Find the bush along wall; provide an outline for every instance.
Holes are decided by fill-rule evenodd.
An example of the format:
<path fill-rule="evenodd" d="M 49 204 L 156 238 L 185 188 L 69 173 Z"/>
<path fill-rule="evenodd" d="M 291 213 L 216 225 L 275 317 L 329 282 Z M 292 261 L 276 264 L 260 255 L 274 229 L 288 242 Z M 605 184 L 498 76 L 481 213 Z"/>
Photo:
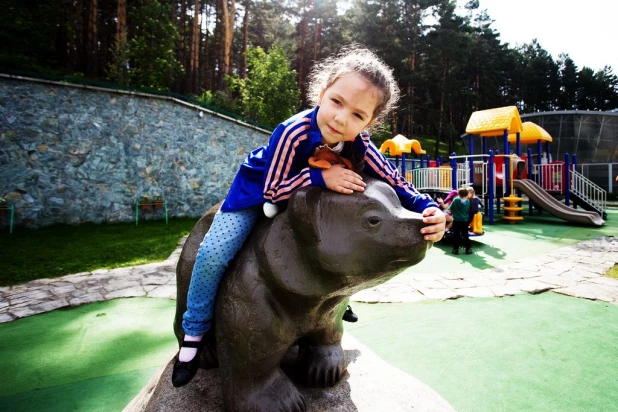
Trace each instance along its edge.
<path fill-rule="evenodd" d="M 271 132 L 172 98 L 9 76 L 0 76 L 0 193 L 15 209 L 15 224 L 32 227 L 59 224 L 118 222 L 132 221 L 135 217 L 135 202 L 144 194 L 153 200 L 158 194 L 168 202 L 169 217 L 197 217 L 224 197 L 241 163 L 250 151 L 268 141 Z M 140 219 L 162 219 L 162 215 L 153 211 L 140 213 Z M 8 225 L 7 219 L 0 219 L 0 227 Z"/>

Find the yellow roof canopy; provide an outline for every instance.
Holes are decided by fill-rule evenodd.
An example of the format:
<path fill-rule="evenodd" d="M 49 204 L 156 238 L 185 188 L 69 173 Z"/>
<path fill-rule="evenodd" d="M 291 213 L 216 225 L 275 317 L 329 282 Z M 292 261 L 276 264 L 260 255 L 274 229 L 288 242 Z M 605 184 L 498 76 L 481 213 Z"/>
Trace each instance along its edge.
<path fill-rule="evenodd" d="M 506 129 L 510 133 L 522 132 L 522 123 L 516 106 L 508 106 L 506 107 L 496 108 L 473 112 L 466 127 L 466 133 L 471 134 L 477 134 L 483 137 L 490 137 L 503 135 Z"/>
<path fill-rule="evenodd" d="M 544 129 L 536 124 L 532 122 L 524 122 L 522 125 L 522 130 L 520 134 L 520 144 L 536 144 L 539 140 L 542 142 L 552 142 L 552 138 L 550 134 Z M 516 143 L 516 133 L 511 133 L 508 138 L 509 143 Z"/>
<path fill-rule="evenodd" d="M 412 151 L 417 155 L 426 154 L 426 151 L 421 148 L 420 142 L 414 139 L 407 139 L 404 135 L 399 134 L 394 137 L 383 142 L 379 149 L 383 153 L 389 152 L 390 156 L 400 156 L 404 153 L 412 153 Z"/>

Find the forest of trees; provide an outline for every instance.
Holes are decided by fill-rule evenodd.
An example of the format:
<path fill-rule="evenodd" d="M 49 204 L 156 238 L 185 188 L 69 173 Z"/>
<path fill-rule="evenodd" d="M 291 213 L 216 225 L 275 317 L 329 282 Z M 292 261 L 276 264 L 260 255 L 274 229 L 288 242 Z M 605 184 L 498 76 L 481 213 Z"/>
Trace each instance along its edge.
<path fill-rule="evenodd" d="M 57 0 L 0 0 L 0 69 L 78 76 L 137 88 L 163 90 L 193 96 L 271 127 L 301 108 L 305 108 L 304 82 L 314 62 L 353 42 L 372 48 L 394 69 L 403 93 L 398 109 L 390 119 L 385 134 L 401 133 L 409 137 L 432 136 L 449 143 L 450 152 L 455 138 L 464 131 L 472 111 L 515 104 L 522 113 L 558 110 L 609 110 L 618 108 L 618 78 L 609 66 L 597 72 L 587 67 L 580 67 L 565 53 L 556 60 L 537 42 L 516 47 L 502 43 L 487 12 L 479 8 L 479 0 L 470 0 L 463 11 L 457 11 L 454 0 Z"/>

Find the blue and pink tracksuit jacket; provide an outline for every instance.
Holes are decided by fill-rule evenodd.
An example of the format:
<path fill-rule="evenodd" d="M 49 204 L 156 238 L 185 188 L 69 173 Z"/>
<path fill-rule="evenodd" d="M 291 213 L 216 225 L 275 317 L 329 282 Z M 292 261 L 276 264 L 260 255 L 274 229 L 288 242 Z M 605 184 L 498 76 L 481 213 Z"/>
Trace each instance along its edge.
<path fill-rule="evenodd" d="M 242 164 L 221 208 L 222 212 L 239 210 L 260 205 L 266 202 L 285 205 L 295 190 L 306 186 L 317 186 L 327 189 L 320 170 L 308 167 L 308 160 L 322 143 L 321 134 L 317 125 L 317 114 L 319 106 L 297 114 L 279 125 L 272 134 L 268 144 L 251 152 Z M 419 193 L 413 186 L 405 180 L 394 166 L 383 155 L 370 140 L 369 135 L 362 133 L 352 143 L 356 152 L 364 156 L 365 163 L 364 172 L 368 175 L 379 179 L 392 186 L 406 209 L 420 213 L 428 207 L 439 207 L 428 195 Z"/>

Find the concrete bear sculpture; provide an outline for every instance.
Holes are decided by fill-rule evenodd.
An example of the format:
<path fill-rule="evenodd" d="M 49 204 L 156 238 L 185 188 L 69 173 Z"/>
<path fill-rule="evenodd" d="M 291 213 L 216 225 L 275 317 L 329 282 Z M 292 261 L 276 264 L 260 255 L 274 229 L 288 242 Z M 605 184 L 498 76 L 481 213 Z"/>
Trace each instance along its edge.
<path fill-rule="evenodd" d="M 364 192 L 345 195 L 314 187 L 300 189 L 291 198 L 286 211 L 271 219 L 262 218 L 224 275 L 217 298 L 214 324 L 217 356 L 221 374 L 224 402 L 228 411 L 305 411 L 304 400 L 293 382 L 281 369 L 281 360 L 294 344 L 298 344 L 298 357 L 293 372 L 305 385 L 322 387 L 335 385 L 346 370 L 346 360 L 340 344 L 343 332 L 342 317 L 350 295 L 388 280 L 405 268 L 418 263 L 423 259 L 430 242 L 423 240 L 419 230 L 423 227 L 421 214 L 404 210 L 392 187 L 380 181 L 366 177 L 367 186 Z M 177 304 L 175 330 L 180 342 L 183 332 L 181 326 L 192 269 L 199 245 L 205 234 L 216 210 L 211 209 L 195 226 L 183 248 L 177 268 Z"/>

